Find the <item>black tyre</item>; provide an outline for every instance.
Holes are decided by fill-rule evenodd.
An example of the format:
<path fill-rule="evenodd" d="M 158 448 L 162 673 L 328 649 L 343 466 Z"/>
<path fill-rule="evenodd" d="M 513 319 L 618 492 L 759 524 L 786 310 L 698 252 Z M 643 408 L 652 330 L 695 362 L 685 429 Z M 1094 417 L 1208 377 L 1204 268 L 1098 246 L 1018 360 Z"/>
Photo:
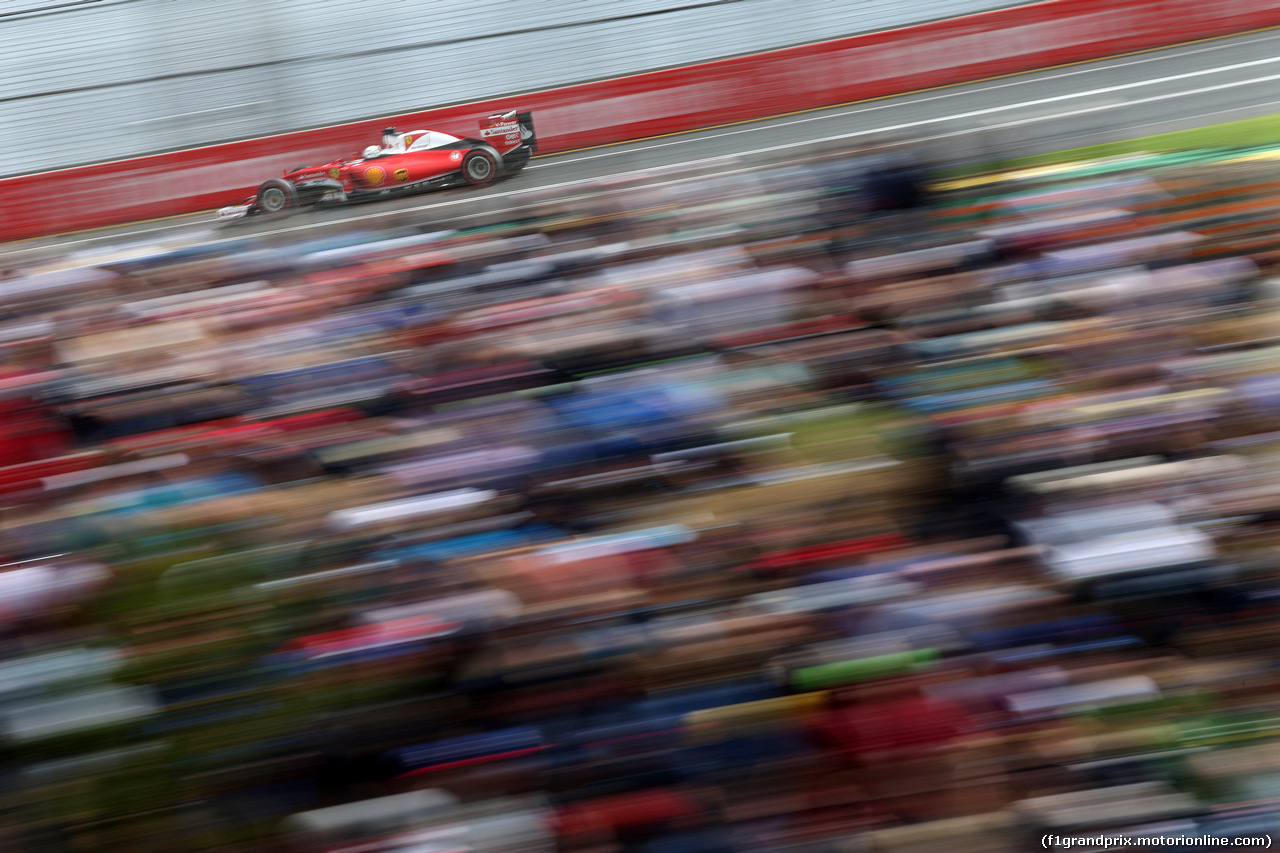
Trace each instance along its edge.
<path fill-rule="evenodd" d="M 265 182 L 259 187 L 256 197 L 257 206 L 262 213 L 269 215 L 282 213 L 297 204 L 297 195 L 293 185 L 286 181 L 278 179 L 272 179 Z"/>
<path fill-rule="evenodd" d="M 493 154 L 483 149 L 473 149 L 464 157 L 461 168 L 461 172 L 464 179 L 468 184 L 479 186 L 485 185 L 493 181 L 498 171 L 497 161 Z"/>

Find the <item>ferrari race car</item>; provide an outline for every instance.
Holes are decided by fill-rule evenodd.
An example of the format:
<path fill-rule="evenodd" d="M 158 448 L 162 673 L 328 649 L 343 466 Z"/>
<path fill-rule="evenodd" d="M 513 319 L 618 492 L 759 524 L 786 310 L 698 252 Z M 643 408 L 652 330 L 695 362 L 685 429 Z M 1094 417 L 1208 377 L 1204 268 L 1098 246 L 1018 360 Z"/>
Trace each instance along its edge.
<path fill-rule="evenodd" d="M 263 214 L 279 214 L 293 208 L 379 199 L 461 185 L 484 185 L 519 172 L 538 149 L 531 112 L 512 111 L 480 120 L 478 138 L 459 138 L 439 131 L 419 130 L 398 134 L 393 127 L 384 131 L 382 146 L 370 146 L 357 158 L 289 170 L 281 177 L 262 182 L 255 195 L 237 205 L 221 208 L 216 215 L 219 222 Z"/>

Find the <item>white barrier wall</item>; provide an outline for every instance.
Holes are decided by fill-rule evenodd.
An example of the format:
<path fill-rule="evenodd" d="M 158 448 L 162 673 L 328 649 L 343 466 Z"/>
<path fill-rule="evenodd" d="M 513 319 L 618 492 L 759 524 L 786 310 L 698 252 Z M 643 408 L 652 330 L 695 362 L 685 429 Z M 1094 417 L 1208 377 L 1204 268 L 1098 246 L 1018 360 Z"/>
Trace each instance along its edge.
<path fill-rule="evenodd" d="M 922 4 L 883 0 L 441 0 L 0 0 L 0 140 L 1 176 L 53 169 L 420 110 L 882 30 L 1012 5 L 998 0 L 935 0 Z"/>

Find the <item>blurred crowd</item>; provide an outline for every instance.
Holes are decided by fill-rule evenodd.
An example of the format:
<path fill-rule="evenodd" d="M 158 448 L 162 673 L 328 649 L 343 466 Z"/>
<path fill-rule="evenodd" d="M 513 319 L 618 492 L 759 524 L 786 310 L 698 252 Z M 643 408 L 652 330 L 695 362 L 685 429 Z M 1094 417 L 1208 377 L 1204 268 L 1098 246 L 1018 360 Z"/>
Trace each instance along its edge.
<path fill-rule="evenodd" d="M 1253 171 L 1081 167 L 959 180 L 886 148 L 600 185 L 455 222 L 396 214 L 372 231 L 364 219 L 159 247 L 135 245 L 29 259 L 4 274 L 0 446 L 0 846 L 4 851 L 298 851 L 302 853 L 1023 852 L 1046 836 L 1258 838 L 1280 829 L 1280 682 L 1275 659 L 1280 445 L 1280 315 L 1265 203 Z"/>

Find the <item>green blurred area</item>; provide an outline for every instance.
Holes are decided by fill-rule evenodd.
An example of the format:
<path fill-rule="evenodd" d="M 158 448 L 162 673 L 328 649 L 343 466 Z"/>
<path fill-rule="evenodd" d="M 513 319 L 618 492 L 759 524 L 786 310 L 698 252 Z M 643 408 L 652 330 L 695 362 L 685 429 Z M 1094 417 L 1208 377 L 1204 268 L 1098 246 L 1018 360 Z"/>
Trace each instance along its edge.
<path fill-rule="evenodd" d="M 1166 154 L 1178 152 L 1192 152 L 1216 157 L 1242 155 L 1265 149 L 1280 148 L 1280 114 L 1277 114 L 1105 144 L 1083 147 L 1045 155 L 1015 159 L 1004 164 L 1004 168 L 1017 169 L 1075 161 L 1138 154 Z"/>
<path fill-rule="evenodd" d="M 868 404 L 859 406 L 851 411 L 838 412 L 827 416 L 797 422 L 788 428 L 792 433 L 792 446 L 811 463 L 837 462 L 872 456 L 879 453 L 892 453 L 890 448 L 900 448 L 912 422 L 901 412 L 889 406 Z"/>
<path fill-rule="evenodd" d="M 989 162 L 976 169 L 970 167 L 940 171 L 940 177 L 954 179 L 985 173 L 1005 172 L 1114 158 L 1154 157 L 1151 161 L 1136 160 L 1122 164 L 1127 168 L 1144 167 L 1161 164 L 1172 165 L 1174 156 L 1180 162 L 1211 162 L 1234 157 L 1274 154 L 1280 158 L 1280 114 L 1275 114 L 1185 130 L 1071 149 L 1046 154 Z"/>

